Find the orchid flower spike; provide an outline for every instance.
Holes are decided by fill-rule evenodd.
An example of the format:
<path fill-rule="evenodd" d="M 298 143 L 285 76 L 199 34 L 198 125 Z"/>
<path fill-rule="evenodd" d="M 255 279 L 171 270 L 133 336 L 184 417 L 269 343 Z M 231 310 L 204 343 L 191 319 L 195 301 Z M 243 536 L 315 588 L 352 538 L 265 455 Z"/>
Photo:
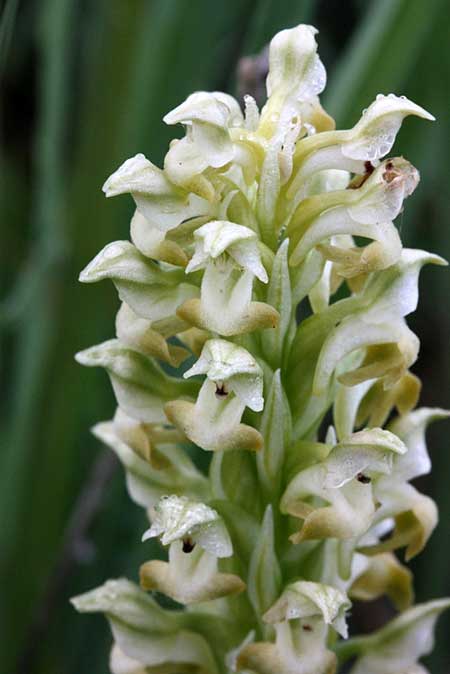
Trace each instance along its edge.
<path fill-rule="evenodd" d="M 430 422 L 448 419 L 449 413 L 439 408 L 417 408 L 422 383 L 411 370 L 419 355 L 420 341 L 406 322 L 419 303 L 418 277 L 424 265 L 446 265 L 439 255 L 403 247 L 396 218 L 411 207 L 408 199 L 419 186 L 419 171 L 402 156 L 389 156 L 401 125 L 408 115 L 431 121 L 434 116 L 403 96 L 379 94 L 350 129 L 339 130 L 319 101 L 326 84 L 326 71 L 318 53 L 318 32 L 313 26 L 299 25 L 277 33 L 268 47 L 267 99 L 260 108 L 252 96 L 244 96 L 244 106 L 226 92 L 195 91 L 164 116 L 165 124 L 177 126 L 181 136 L 171 142 L 160 169 L 141 153 L 127 159 L 104 183 L 106 197 L 130 193 L 135 205 L 128 239 L 107 244 L 80 273 L 82 283 L 112 280 L 121 302 L 115 325 L 116 337 L 77 353 L 79 364 L 106 369 L 118 404 L 113 419 L 96 424 L 92 431 L 121 461 L 129 495 L 151 521 L 142 538 L 142 550 L 155 555 L 139 567 L 140 587 L 124 579 L 114 580 L 71 600 L 79 612 L 103 612 L 114 634 L 109 666 L 112 674 L 369 674 L 427 674 L 419 660 L 432 650 L 434 622 L 450 604 L 445 598 L 414 606 L 413 575 L 406 562 L 423 550 L 438 521 L 437 504 L 410 482 L 432 470 L 425 435 Z M 348 635 L 346 618 L 353 599 L 364 603 L 387 595 L 399 614 L 372 635 Z M 404 549 L 405 565 L 396 557 Z"/>

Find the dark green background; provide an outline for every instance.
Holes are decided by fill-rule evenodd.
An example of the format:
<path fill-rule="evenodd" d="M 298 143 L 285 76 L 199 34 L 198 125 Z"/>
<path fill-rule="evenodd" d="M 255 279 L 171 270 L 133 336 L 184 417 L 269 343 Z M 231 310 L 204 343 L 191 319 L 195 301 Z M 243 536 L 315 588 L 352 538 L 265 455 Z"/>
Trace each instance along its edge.
<path fill-rule="evenodd" d="M 0 33 L 1 125 L 0 186 L 0 280 L 1 393 L 0 412 L 0 553 L 1 575 L 0 672 L 27 674 L 106 674 L 110 634 L 102 618 L 77 616 L 67 598 L 116 575 L 136 576 L 137 566 L 149 553 L 138 541 L 146 523 L 144 513 L 128 501 L 121 471 L 88 432 L 94 421 L 111 417 L 115 404 L 105 376 L 101 371 L 83 370 L 73 360 L 73 352 L 112 336 L 117 297 L 110 284 L 88 287 L 77 284 L 77 273 L 105 243 L 127 236 L 132 199 L 105 201 L 100 189 L 105 178 L 126 158 L 141 150 L 158 164 L 173 130 L 165 127 L 160 118 L 195 89 L 234 89 L 238 58 L 262 49 L 276 30 L 307 21 L 319 27 L 320 52 L 330 77 L 324 103 L 342 128 L 353 124 L 378 92 L 404 94 L 431 111 L 439 120 L 433 124 L 410 118 L 406 122 L 393 151 L 404 154 L 422 171 L 422 182 L 398 221 L 405 244 L 450 256 L 449 143 L 449 2 L 445 0 L 11 0 L 3 6 Z M 449 406 L 450 272 L 441 268 L 428 268 L 422 273 L 420 310 L 409 322 L 422 340 L 421 358 L 413 370 L 424 379 L 423 404 Z M 418 601 L 450 593 L 450 486 L 449 424 L 440 423 L 429 434 L 435 472 L 418 485 L 439 501 L 442 521 L 424 553 L 414 563 Z M 433 674 L 450 673 L 449 616 L 440 623 L 438 647 L 429 662 Z M 359 618 L 362 627 L 372 621 L 375 606 Z"/>

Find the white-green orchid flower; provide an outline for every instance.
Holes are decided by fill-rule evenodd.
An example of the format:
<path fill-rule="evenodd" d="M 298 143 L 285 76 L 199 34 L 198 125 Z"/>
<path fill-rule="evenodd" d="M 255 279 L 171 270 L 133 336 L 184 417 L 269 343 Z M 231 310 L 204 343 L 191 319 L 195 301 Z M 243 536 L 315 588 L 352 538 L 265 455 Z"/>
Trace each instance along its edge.
<path fill-rule="evenodd" d="M 144 535 L 143 540 L 159 536 L 163 545 L 169 545 L 169 562 L 155 560 L 142 564 L 140 572 L 141 584 L 144 589 L 162 592 L 176 601 L 185 605 L 207 601 L 228 595 L 242 592 L 245 588 L 243 581 L 236 575 L 218 572 L 218 559 L 232 556 L 232 544 L 223 521 L 215 510 L 201 503 L 182 497 L 171 495 L 162 498 L 152 511 L 152 525 Z"/>
<path fill-rule="evenodd" d="M 276 634 L 275 643 L 263 642 L 251 643 L 243 648 L 238 657 L 238 670 L 244 668 L 262 674 L 331 674 L 335 671 L 336 657 L 327 647 L 327 635 L 329 626 L 346 639 L 347 633 L 345 613 L 351 605 L 345 594 L 330 586 L 306 581 L 298 581 L 288 586 L 274 605 L 262 616 L 265 622 L 274 626 Z"/>
<path fill-rule="evenodd" d="M 206 378 L 200 390 L 195 404 L 180 400 L 168 403 L 165 407 L 166 414 L 171 422 L 177 427 L 193 442 L 204 449 L 214 451 L 222 450 L 245 449 L 258 450 L 262 445 L 261 436 L 257 430 L 239 422 L 246 407 L 257 412 L 262 411 L 264 402 L 262 395 L 263 385 L 262 372 L 260 367 L 248 351 L 242 347 L 222 339 L 206 341 L 200 357 L 193 367 L 184 374 L 185 378 L 206 373 Z"/>
<path fill-rule="evenodd" d="M 268 281 L 267 273 L 261 262 L 261 257 L 255 232 L 246 227 L 225 221 L 212 221 L 197 229 L 194 234 L 196 245 L 194 255 L 186 268 L 186 274 L 201 269 L 205 269 L 202 281 L 200 299 L 188 300 L 178 310 L 178 315 L 186 321 L 225 336 L 235 335 L 261 328 L 275 327 L 279 313 L 266 303 L 252 301 L 252 290 L 255 277 L 264 283 Z"/>
<path fill-rule="evenodd" d="M 295 543 L 306 540 L 327 538 L 352 539 L 360 536 L 368 530 L 374 517 L 376 504 L 374 499 L 372 482 L 384 474 L 390 474 L 394 455 L 406 453 L 406 447 L 393 433 L 379 429 L 371 429 L 355 433 L 332 448 L 326 459 L 299 472 L 290 482 L 280 502 L 281 510 L 304 520 L 301 530 L 290 538 Z M 328 505 L 315 505 L 315 498 Z"/>

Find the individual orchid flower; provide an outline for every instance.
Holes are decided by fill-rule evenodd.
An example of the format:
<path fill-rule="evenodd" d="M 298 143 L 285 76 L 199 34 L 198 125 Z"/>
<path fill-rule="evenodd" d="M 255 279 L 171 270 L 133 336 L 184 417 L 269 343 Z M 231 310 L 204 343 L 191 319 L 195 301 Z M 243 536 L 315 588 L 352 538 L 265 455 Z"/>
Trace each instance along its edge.
<path fill-rule="evenodd" d="M 178 310 L 178 315 L 184 320 L 197 326 L 225 336 L 237 335 L 260 328 L 275 327 L 278 319 L 278 312 L 266 303 L 252 301 L 252 290 L 255 277 L 266 284 L 268 280 L 267 272 L 262 264 L 256 234 L 248 228 L 226 221 L 212 221 L 196 230 L 194 235 L 196 243 L 195 253 L 185 270 L 187 274 L 200 269 L 205 269 L 201 286 L 200 299 L 187 300 Z"/>
<path fill-rule="evenodd" d="M 141 586 L 147 590 L 155 590 L 163 593 L 180 603 L 187 605 L 207 601 L 242 592 L 245 588 L 243 581 L 236 575 L 218 572 L 218 559 L 232 556 L 232 544 L 223 521 L 216 511 L 202 503 L 191 501 L 184 497 L 172 495 L 161 498 L 152 513 L 152 524 L 143 537 L 143 541 L 155 537 L 160 537 L 163 545 L 169 545 L 169 562 L 154 560 L 142 565 L 140 570 Z"/>
<path fill-rule="evenodd" d="M 282 511 L 304 520 L 301 530 L 290 538 L 295 544 L 305 540 L 327 538 L 351 539 L 360 536 L 368 530 L 371 525 L 375 512 L 375 502 L 372 482 L 384 474 L 389 474 L 395 454 L 403 454 L 406 450 L 404 444 L 392 433 L 379 429 L 371 429 L 355 433 L 332 448 L 326 459 L 299 472 L 290 482 L 281 500 L 280 505 Z M 314 506 L 314 497 L 318 497 L 326 506 Z"/>
<path fill-rule="evenodd" d="M 327 635 L 329 626 L 346 639 L 347 633 L 345 614 L 351 605 L 345 595 L 331 586 L 305 581 L 298 581 L 287 586 L 277 601 L 262 617 L 265 622 L 274 626 L 276 635 L 275 643 L 265 642 L 251 643 L 243 648 L 238 657 L 238 672 L 244 668 L 262 674 L 271 674 L 275 672 L 282 674 L 334 674 L 336 665 L 336 655 L 327 649 Z"/>
<path fill-rule="evenodd" d="M 268 100 L 261 113 L 261 117 L 257 129 L 257 137 L 264 139 L 266 151 L 264 160 L 262 164 L 258 190 L 257 212 L 263 240 L 272 247 L 276 246 L 276 242 L 279 231 L 274 227 L 277 220 L 277 204 L 282 186 L 288 181 L 292 174 L 294 151 L 299 138 L 325 128 L 334 128 L 334 122 L 323 110 L 317 98 L 325 86 L 326 76 L 324 67 L 317 53 L 317 44 L 315 39 L 316 29 L 311 26 L 302 25 L 279 32 L 271 42 L 269 58 L 270 64 L 267 82 Z"/>
<path fill-rule="evenodd" d="M 261 368 L 248 351 L 242 347 L 225 340 L 213 339 L 205 343 L 200 357 L 193 367 L 184 374 L 185 378 L 206 373 L 206 378 L 200 390 L 195 404 L 180 399 L 167 403 L 165 407 L 166 414 L 170 421 L 178 428 L 193 442 L 204 449 L 212 451 L 240 449 L 259 450 L 262 445 L 262 438 L 257 430 L 239 422 L 246 407 L 257 412 L 261 411 L 264 403 L 262 395 L 263 383 Z"/>
<path fill-rule="evenodd" d="M 220 175 L 213 178 L 230 178 L 236 168 L 243 180 L 243 192 L 253 182 L 257 171 L 258 157 L 261 153 L 258 144 L 247 140 L 244 117 L 238 103 L 232 96 L 219 92 L 195 92 L 176 108 L 165 116 L 164 121 L 168 124 L 182 123 L 186 129 L 186 136 L 180 140 L 173 141 L 164 161 L 165 171 L 172 181 L 202 198 L 210 202 L 210 208 L 214 208 L 214 204 L 217 200 L 211 170 L 220 168 Z"/>

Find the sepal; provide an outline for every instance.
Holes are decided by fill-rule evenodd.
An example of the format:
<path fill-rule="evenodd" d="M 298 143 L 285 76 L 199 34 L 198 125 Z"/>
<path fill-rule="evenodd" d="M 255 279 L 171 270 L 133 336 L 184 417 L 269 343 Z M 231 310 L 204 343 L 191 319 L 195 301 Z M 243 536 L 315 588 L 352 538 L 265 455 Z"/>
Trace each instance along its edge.
<path fill-rule="evenodd" d="M 180 395 L 195 396 L 197 388 L 194 383 L 183 382 L 167 375 L 152 360 L 141 353 L 130 348 L 123 344 L 118 340 L 112 339 L 77 353 L 76 358 L 77 362 L 88 367 L 101 367 L 105 368 L 110 378 L 113 389 L 119 405 L 128 415 L 139 421 L 150 423 L 164 423 L 165 419 L 163 409 L 164 402 L 172 397 Z"/>
<path fill-rule="evenodd" d="M 267 273 L 261 262 L 260 252 L 258 248 L 258 240 L 255 232 L 247 227 L 227 221 L 216 220 L 207 223 L 197 229 L 194 233 L 194 237 L 196 245 L 194 254 L 186 269 L 186 273 L 206 268 L 211 261 L 218 260 L 224 255 L 231 258 L 237 267 L 249 272 L 264 283 L 268 281 Z"/>
<path fill-rule="evenodd" d="M 408 481 L 430 472 L 431 468 L 431 461 L 426 448 L 425 433 L 429 424 L 435 421 L 442 420 L 450 418 L 450 411 L 439 408 L 421 408 L 397 418 L 388 426 L 390 430 L 403 440 L 408 449 L 404 457 L 399 457 L 395 463 L 394 476 L 396 480 L 403 480 Z"/>
<path fill-rule="evenodd" d="M 108 178 L 103 187 L 106 196 L 110 197 L 129 192 L 131 193 L 141 214 L 150 222 L 163 231 L 167 231 L 177 226 L 183 221 L 190 218 L 208 213 L 210 208 L 207 202 L 186 192 L 170 182 L 164 172 L 153 164 L 142 154 L 137 154 L 136 156 L 125 161 L 119 169 Z"/>
<path fill-rule="evenodd" d="M 353 159 L 365 161 L 374 161 L 383 157 L 390 152 L 403 120 L 406 116 L 413 115 L 434 122 L 434 117 L 424 109 L 403 96 L 399 97 L 393 94 L 386 95 L 378 94 L 375 100 L 363 114 L 358 122 L 348 134 L 348 139 L 341 144 L 343 156 Z"/>
<path fill-rule="evenodd" d="M 123 579 L 107 581 L 103 586 L 72 599 L 72 603 L 79 612 L 95 613 L 100 612 L 104 613 L 110 624 L 115 641 L 121 652 L 127 657 L 141 664 L 145 672 L 159 672 L 163 669 L 168 672 L 193 671 L 199 674 L 217 674 L 218 670 L 209 647 L 205 639 L 197 633 L 188 630 L 180 629 L 181 623 L 178 612 L 164 610 L 135 584 Z"/>
<path fill-rule="evenodd" d="M 183 374 L 184 378 L 189 378 L 195 375 L 206 375 L 207 379 L 215 383 L 220 391 L 216 392 L 219 397 L 225 398 L 232 392 L 243 404 L 256 412 L 260 412 L 264 407 L 262 370 L 254 358 L 246 349 L 229 341 L 220 339 L 212 339 L 205 343 L 200 357 L 188 371 Z"/>
<path fill-rule="evenodd" d="M 200 91 L 190 95 L 187 99 L 163 118 L 164 123 L 171 125 L 180 123 L 186 126 L 190 131 L 189 140 L 205 162 L 206 166 L 216 167 L 222 167 L 233 159 L 234 153 L 228 127 L 232 123 L 237 121 L 236 116 L 240 110 L 238 104 L 231 96 Z M 243 123 L 243 117 L 241 112 L 239 122 Z"/>
<path fill-rule="evenodd" d="M 185 282 L 184 273 L 180 270 L 170 271 L 162 268 L 155 262 L 150 260 L 140 253 L 134 245 L 127 241 L 117 241 L 107 245 L 88 265 L 80 274 L 79 281 L 87 283 L 91 283 L 110 278 L 116 286 L 120 299 L 130 306 L 137 314 L 151 321 L 156 321 L 175 315 L 177 308 L 186 300 L 198 295 L 198 290 L 195 286 Z"/>
<path fill-rule="evenodd" d="M 268 97 L 268 101 L 262 111 L 260 124 L 258 130 L 264 137 L 269 137 L 280 128 L 286 125 L 297 115 L 302 122 L 312 116 L 309 110 L 301 104 L 305 102 L 315 105 L 320 108 L 317 101 L 317 95 L 321 93 L 325 86 L 326 80 L 326 74 L 325 69 L 317 53 L 317 44 L 315 39 L 316 29 L 311 26 L 301 24 L 294 28 L 281 31 L 273 38 L 270 45 L 269 60 L 269 72 L 266 84 Z"/>
<path fill-rule="evenodd" d="M 298 581 L 288 586 L 276 602 L 264 615 L 264 622 L 272 624 L 298 619 L 302 620 L 314 617 L 319 617 L 327 625 L 331 626 L 342 638 L 347 638 L 348 634 L 345 617 L 346 611 L 350 608 L 351 604 L 346 595 L 332 586 L 306 581 Z"/>

